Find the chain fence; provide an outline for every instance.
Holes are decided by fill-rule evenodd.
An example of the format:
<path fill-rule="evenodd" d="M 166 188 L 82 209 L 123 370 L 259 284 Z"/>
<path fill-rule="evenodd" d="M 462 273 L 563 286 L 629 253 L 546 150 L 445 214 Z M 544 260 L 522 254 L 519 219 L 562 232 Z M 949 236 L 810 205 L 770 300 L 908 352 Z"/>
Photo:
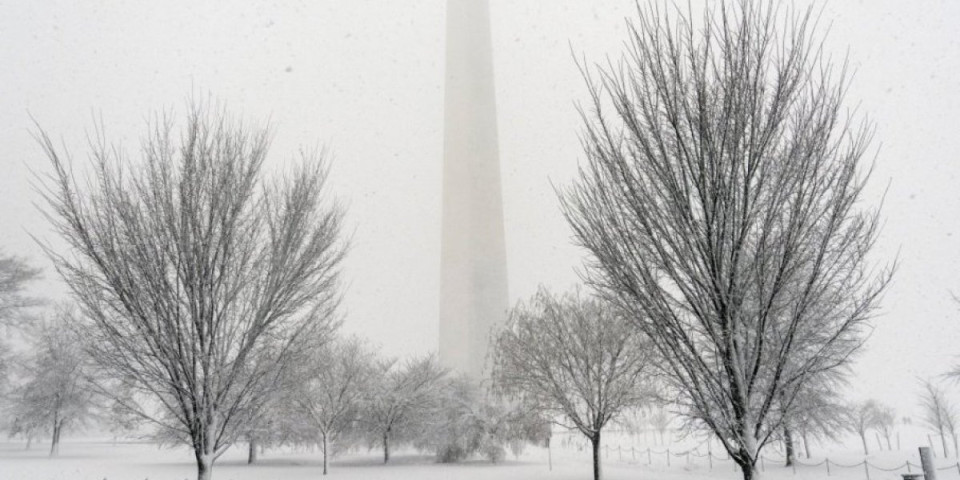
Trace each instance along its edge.
<path fill-rule="evenodd" d="M 700 447 L 678 451 L 669 448 L 657 449 L 651 447 L 639 448 L 632 446 L 627 448 L 620 445 L 612 446 L 608 444 L 603 446 L 602 454 L 604 459 L 609 460 L 613 459 L 651 466 L 655 463 L 664 463 L 668 467 L 697 465 L 698 462 L 704 462 L 711 471 L 715 468 L 730 468 L 729 461 L 735 472 L 739 467 L 726 452 L 719 455 L 710 450 L 703 452 Z M 805 461 L 796 457 L 790 466 L 794 475 L 800 470 L 807 470 L 823 468 L 827 477 L 838 474 L 840 470 L 853 469 L 862 469 L 862 478 L 873 480 L 870 472 L 901 473 L 922 473 L 921 464 L 906 460 L 902 464 L 888 465 L 873 463 L 866 458 L 859 462 L 849 464 L 832 460 L 828 457 L 816 462 Z M 758 461 L 760 471 L 766 471 L 768 467 L 778 465 L 782 468 L 787 468 L 785 456 L 776 457 L 761 455 Z M 950 463 L 943 463 L 934 468 L 939 472 L 953 471 L 960 475 L 960 458 Z M 724 463 L 722 467 L 714 463 Z"/>

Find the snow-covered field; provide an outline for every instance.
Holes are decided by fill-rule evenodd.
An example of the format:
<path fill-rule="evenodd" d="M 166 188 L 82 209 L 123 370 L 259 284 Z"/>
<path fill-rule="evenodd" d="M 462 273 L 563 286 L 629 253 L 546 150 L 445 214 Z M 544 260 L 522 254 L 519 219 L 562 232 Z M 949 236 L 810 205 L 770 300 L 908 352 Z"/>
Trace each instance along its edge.
<path fill-rule="evenodd" d="M 35 444 L 30 451 L 20 442 L 0 442 L 0 480 L 182 480 L 195 478 L 195 468 L 190 452 L 184 448 L 161 448 L 145 443 L 113 443 L 109 441 L 68 439 L 63 442 L 59 458 L 47 458 L 45 445 Z M 553 469 L 549 470 L 547 449 L 530 447 L 518 458 L 512 456 L 496 465 L 482 460 L 451 465 L 434 463 L 433 457 L 410 451 L 398 451 L 389 465 L 383 465 L 378 450 L 362 451 L 339 456 L 331 463 L 329 479 L 454 479 L 559 480 L 591 478 L 589 451 L 567 442 L 556 442 L 552 452 Z M 672 458 L 669 467 L 666 463 L 665 448 L 630 442 L 625 438 L 605 448 L 604 477 L 610 480 L 644 479 L 673 480 L 738 479 L 740 474 L 729 460 L 714 459 L 712 468 L 702 450 L 687 456 L 683 443 L 671 445 Z M 318 479 L 322 477 L 320 452 L 283 450 L 268 450 L 256 465 L 246 465 L 246 446 L 238 446 L 225 453 L 214 468 L 214 480 L 288 479 L 293 480 Z M 796 470 L 784 467 L 773 450 L 766 457 L 763 475 L 764 479 L 818 479 L 859 480 L 867 478 L 863 465 L 864 456 L 838 446 L 830 452 L 831 468 L 829 478 L 822 457 L 801 461 L 819 466 L 799 466 Z M 899 451 L 885 451 L 872 454 L 867 458 L 871 465 L 887 468 L 901 466 L 907 461 L 919 463 L 915 449 Z M 955 460 L 938 459 L 940 480 L 960 479 Z M 870 467 L 870 480 L 899 480 L 904 470 L 886 472 Z M 844 469 L 843 464 L 860 466 Z"/>

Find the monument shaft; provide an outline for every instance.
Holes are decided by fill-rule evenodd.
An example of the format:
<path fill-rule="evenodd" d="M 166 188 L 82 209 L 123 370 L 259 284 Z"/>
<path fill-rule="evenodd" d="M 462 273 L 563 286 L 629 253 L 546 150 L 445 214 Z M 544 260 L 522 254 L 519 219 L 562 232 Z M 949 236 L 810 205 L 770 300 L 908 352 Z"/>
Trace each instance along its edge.
<path fill-rule="evenodd" d="M 491 331 L 505 320 L 508 305 L 506 259 L 504 235 L 489 9 L 486 0 L 447 0 L 447 27 L 441 271 L 439 354 L 442 365 L 480 380 L 483 376 Z"/>

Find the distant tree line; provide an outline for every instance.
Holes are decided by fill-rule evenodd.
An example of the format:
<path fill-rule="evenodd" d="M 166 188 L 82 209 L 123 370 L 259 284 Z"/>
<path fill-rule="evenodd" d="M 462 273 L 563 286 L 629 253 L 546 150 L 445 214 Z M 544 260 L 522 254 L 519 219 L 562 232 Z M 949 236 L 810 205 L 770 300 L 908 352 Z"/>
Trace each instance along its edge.
<path fill-rule="evenodd" d="M 27 344 L 21 353 L 0 349 L 6 430 L 28 441 L 50 435 L 52 456 L 57 455 L 62 432 L 96 422 L 117 436 L 144 431 L 161 443 L 188 445 L 196 457 L 198 479 L 210 479 L 215 461 L 232 445 L 247 441 L 251 464 L 263 449 L 285 445 L 319 445 L 326 474 L 330 455 L 359 444 L 376 445 L 389 463 L 392 449 L 405 444 L 435 452 L 442 461 L 456 461 L 478 453 L 495 461 L 529 441 L 544 441 L 543 423 L 470 382 L 442 370 L 432 356 L 403 360 L 381 358 L 361 339 L 339 337 L 340 264 L 348 249 L 340 231 L 344 210 L 326 191 L 328 164 L 320 154 L 305 151 L 300 161 L 270 179 L 263 174 L 270 134 L 264 128 L 249 129 L 217 107 L 193 103 L 182 126 L 162 114 L 151 123 L 137 159 L 128 158 L 98 133 L 91 145 L 92 166 L 84 166 L 87 182 L 78 182 L 69 154 L 60 150 L 42 129 L 35 134 L 53 170 L 38 180 L 50 223 L 67 245 L 65 252 L 42 243 L 74 300 L 24 320 L 24 312 L 41 304 L 25 295 L 25 286 L 40 274 L 19 257 L 0 256 L 0 328 L 20 333 Z"/>

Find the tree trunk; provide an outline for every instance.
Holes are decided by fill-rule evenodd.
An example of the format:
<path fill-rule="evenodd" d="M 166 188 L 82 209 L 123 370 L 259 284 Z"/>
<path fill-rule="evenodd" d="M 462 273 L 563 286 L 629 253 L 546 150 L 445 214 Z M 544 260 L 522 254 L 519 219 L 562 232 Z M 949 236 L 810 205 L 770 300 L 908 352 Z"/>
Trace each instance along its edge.
<path fill-rule="evenodd" d="M 741 464 L 742 476 L 743 480 L 758 480 L 760 477 L 758 473 L 755 468 L 755 464 Z"/>
<path fill-rule="evenodd" d="M 795 460 L 795 453 L 794 444 L 792 436 L 792 431 L 786 426 L 784 426 L 783 431 L 784 438 L 785 456 L 785 466 L 789 467 L 793 465 Z"/>
<path fill-rule="evenodd" d="M 743 480 L 755 480 L 761 477 L 756 469 L 756 461 L 759 456 L 757 441 L 755 434 L 749 426 L 754 423 L 747 418 L 743 423 L 747 427 L 741 427 L 741 442 L 739 454 L 734 459 L 741 468 Z"/>
<path fill-rule="evenodd" d="M 885 433 L 885 438 L 888 450 L 888 451 L 892 451 L 892 447 L 889 433 L 887 433 L 886 435 Z"/>
<path fill-rule="evenodd" d="M 249 437 L 248 460 L 248 464 L 252 464 L 256 463 L 258 455 L 257 447 L 258 443 L 255 437 Z"/>
<path fill-rule="evenodd" d="M 196 454 L 198 472 L 197 479 L 200 480 L 210 480 L 212 477 L 213 459 L 212 455 L 198 452 Z"/>
<path fill-rule="evenodd" d="M 756 463 L 753 459 L 753 455 L 746 452 L 750 449 L 745 446 L 741 448 L 739 455 L 734 457 L 734 460 L 741 469 L 743 480 L 757 480 L 761 477 L 759 473 L 756 469 Z"/>
<path fill-rule="evenodd" d="M 26 450 L 30 450 L 32 445 L 33 436 L 32 435 L 28 435 L 27 438 Z"/>
<path fill-rule="evenodd" d="M 811 459 L 811 455 L 810 446 L 807 433 L 805 430 L 802 433 L 802 439 L 804 446 L 805 453 L 807 460 Z"/>
<path fill-rule="evenodd" d="M 383 435 L 383 444 L 384 464 L 388 463 L 390 458 L 389 441 L 389 431 L 385 431 Z"/>
<path fill-rule="evenodd" d="M 49 455 L 51 457 L 56 457 L 59 452 L 59 447 L 60 433 L 62 426 L 60 422 L 55 419 L 54 424 L 52 436 L 51 447 Z"/>
<path fill-rule="evenodd" d="M 549 435 L 546 440 L 546 445 L 548 453 L 548 465 L 549 471 L 552 471 L 552 458 L 551 443 L 551 439 Z"/>
<path fill-rule="evenodd" d="M 869 451 L 867 442 L 866 437 L 866 433 L 867 432 L 864 431 L 860 432 L 860 438 L 861 438 L 865 456 L 866 455 L 869 455 Z"/>
<path fill-rule="evenodd" d="M 593 465 L 593 476 L 594 480 L 601 480 L 601 469 L 600 444 L 601 436 L 598 430 L 590 439 L 592 445 Z"/>
<path fill-rule="evenodd" d="M 948 446 L 945 433 L 942 430 L 940 433 L 942 444 L 942 449 L 944 458 L 948 458 L 949 457 Z"/>
<path fill-rule="evenodd" d="M 323 463 L 323 475 L 328 475 L 328 444 L 327 437 L 326 433 L 322 433 L 322 441 Z"/>

